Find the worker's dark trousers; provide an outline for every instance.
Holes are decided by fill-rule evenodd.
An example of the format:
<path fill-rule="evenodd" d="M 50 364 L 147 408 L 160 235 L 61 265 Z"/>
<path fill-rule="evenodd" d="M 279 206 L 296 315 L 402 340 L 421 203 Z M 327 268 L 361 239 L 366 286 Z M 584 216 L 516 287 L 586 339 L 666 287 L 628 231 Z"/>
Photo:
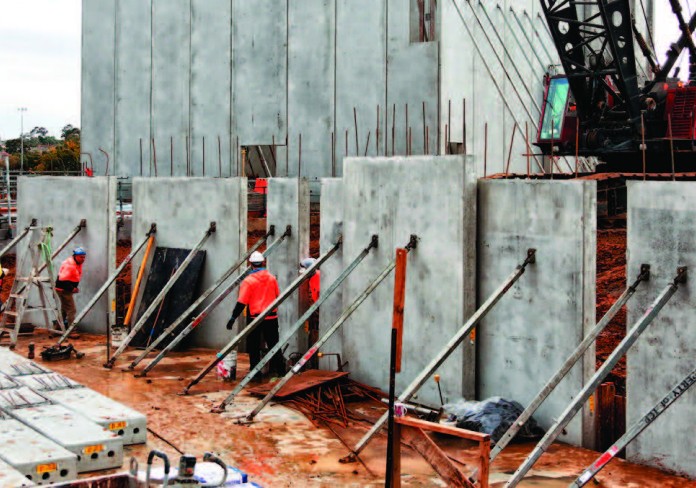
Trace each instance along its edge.
<path fill-rule="evenodd" d="M 279 326 L 277 318 L 263 320 L 247 337 L 247 350 L 249 351 L 250 365 L 250 370 L 254 368 L 259 362 L 261 358 L 261 353 L 262 339 L 266 344 L 267 348 L 270 349 L 278 343 L 279 339 Z M 285 375 L 285 362 L 280 351 L 273 356 L 270 362 L 270 372 L 280 376 Z"/>

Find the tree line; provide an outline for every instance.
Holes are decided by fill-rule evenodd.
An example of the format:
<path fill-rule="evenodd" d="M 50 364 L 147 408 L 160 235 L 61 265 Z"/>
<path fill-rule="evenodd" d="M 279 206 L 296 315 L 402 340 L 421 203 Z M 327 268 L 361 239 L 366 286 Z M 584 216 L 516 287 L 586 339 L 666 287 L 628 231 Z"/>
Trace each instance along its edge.
<path fill-rule="evenodd" d="M 80 129 L 69 124 L 62 128 L 60 139 L 49 135 L 47 128 L 39 126 L 35 127 L 29 132 L 23 135 L 24 153 L 24 171 L 40 173 L 47 172 L 73 172 L 81 170 L 80 149 Z M 5 148 L 0 148 L 9 153 L 10 170 L 19 170 L 21 165 L 21 154 L 22 138 L 4 140 L 2 144 Z"/>

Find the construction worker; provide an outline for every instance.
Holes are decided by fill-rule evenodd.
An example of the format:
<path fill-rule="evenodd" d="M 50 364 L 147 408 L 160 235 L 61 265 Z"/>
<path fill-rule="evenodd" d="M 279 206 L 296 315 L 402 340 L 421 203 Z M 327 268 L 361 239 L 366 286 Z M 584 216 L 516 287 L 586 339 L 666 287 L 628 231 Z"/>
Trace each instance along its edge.
<path fill-rule="evenodd" d="M 86 257 L 86 252 L 83 248 L 79 247 L 73 250 L 72 256 L 63 261 L 59 270 L 55 288 L 60 300 L 63 319 L 66 327 L 73 323 L 76 313 L 76 309 L 73 294 L 78 293 L 80 288 L 78 288 L 82 274 L 82 267 Z"/>
<path fill-rule="evenodd" d="M 305 329 L 308 334 L 308 349 L 312 347 L 317 341 L 319 337 L 319 312 L 317 309 L 310 317 L 305 325 Z M 316 269 L 308 280 L 309 292 L 310 306 L 318 300 L 320 295 L 320 271 Z M 300 273 L 304 273 L 312 266 L 316 263 L 316 259 L 309 257 L 304 259 L 300 263 Z M 318 359 L 315 355 L 310 362 L 310 367 L 317 369 L 319 365 Z"/>
<path fill-rule="evenodd" d="M 259 316 L 280 294 L 278 283 L 276 279 L 265 267 L 265 258 L 262 253 L 256 251 L 251 254 L 249 261 L 251 269 L 247 277 L 242 281 L 237 302 L 227 326 L 227 330 L 232 330 L 235 321 L 248 306 L 250 319 L 252 320 Z M 279 327 L 277 310 L 273 310 L 265 318 L 247 337 L 247 346 L 250 362 L 250 371 L 258 364 L 261 358 L 262 339 L 269 349 L 276 345 L 279 339 Z M 281 376 L 285 374 L 285 364 L 281 353 L 279 351 L 270 361 L 271 372 Z"/>

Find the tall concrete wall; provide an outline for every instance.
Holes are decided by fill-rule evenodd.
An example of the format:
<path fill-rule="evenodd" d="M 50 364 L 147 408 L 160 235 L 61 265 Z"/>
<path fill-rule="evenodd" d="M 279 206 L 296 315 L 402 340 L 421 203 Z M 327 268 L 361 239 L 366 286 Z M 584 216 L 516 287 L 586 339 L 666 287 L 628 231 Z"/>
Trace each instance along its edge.
<path fill-rule="evenodd" d="M 412 233 L 419 237 L 418 246 L 408 257 L 402 372 L 397 377 L 397 390 L 402 391 L 442 348 L 475 308 L 476 224 L 476 183 L 473 158 L 450 157 L 374 158 L 347 158 L 344 167 L 344 200 L 332 202 L 333 208 L 343 206 L 344 230 L 344 265 L 367 246 L 373 233 L 379 235 L 379 248 L 372 251 L 343 287 L 343 306 L 347 308 L 395 256 L 395 248 L 406 246 Z M 342 360 L 349 361 L 352 377 L 380 388 L 388 389 L 389 351 L 394 278 L 392 273 L 367 299 L 342 327 Z M 467 342 L 456 350 L 439 371 L 444 396 L 450 401 L 463 396 L 470 398 L 474 395 L 475 347 Z M 435 382 L 428 382 L 418 395 L 420 401 L 436 405 L 440 402 Z M 335 277 L 326 273 L 322 278 L 329 282 Z"/>
<path fill-rule="evenodd" d="M 626 425 L 630 425 L 642 418 L 696 366 L 692 324 L 696 305 L 696 290 L 693 273 L 696 256 L 694 237 L 696 230 L 696 185 L 692 182 L 650 182 L 628 181 L 627 279 L 632 280 L 638 275 L 641 264 L 651 264 L 651 276 L 649 281 L 640 284 L 634 296 L 627 304 L 627 328 L 631 327 L 638 320 L 669 282 L 673 280 L 678 266 L 688 266 L 688 280 L 676 293 L 629 351 L 627 357 L 627 402 Z M 627 448 L 627 460 L 678 472 L 692 477 L 696 476 L 696 461 L 693 455 L 694 442 L 692 420 L 696 414 L 696 391 L 692 388 L 636 438 Z"/>
<path fill-rule="evenodd" d="M 96 177 L 90 178 L 42 177 L 19 177 L 18 182 L 18 228 L 25 228 L 34 217 L 41 227 L 53 226 L 53 249 L 57 248 L 84 218 L 88 223 L 56 258 L 54 262 L 56 276 L 61 263 L 71 255 L 74 248 L 82 247 L 88 252 L 78 293 L 74 296 L 78 314 L 115 270 L 116 250 L 116 178 Z M 81 323 L 80 329 L 88 332 L 104 334 L 108 323 L 112 323 L 114 319 L 110 302 L 116 298 L 113 288 L 101 298 Z M 17 248 L 18 264 L 28 250 L 28 240 L 23 240 Z M 34 324 L 43 325 L 43 317 L 36 313 L 27 317 Z"/>
<path fill-rule="evenodd" d="M 479 182 L 478 300 L 481 304 L 494 292 L 525 258 L 528 247 L 537 249 L 536 261 L 482 322 L 478 328 L 478 397 L 502 396 L 527 405 L 563 363 L 595 323 L 596 249 L 596 183 L 588 181 L 505 181 L 485 180 Z M 592 347 L 534 415 L 542 427 L 548 428 L 595 370 L 595 353 Z M 592 447 L 594 440 L 593 412 L 586 406 L 558 439 L 572 444 Z"/>
<path fill-rule="evenodd" d="M 343 180 L 338 178 L 326 178 L 321 180 L 321 199 L 320 206 L 321 210 L 320 233 L 320 253 L 325 253 L 334 246 L 339 233 L 343 233 L 343 188 Z M 319 315 L 320 335 L 324 334 L 340 315 L 343 310 L 343 295 L 344 283 L 320 306 Z M 344 256 L 342 245 L 334 256 L 321 267 L 321 289 L 325 292 L 342 270 L 352 262 L 355 256 Z M 343 347 L 343 329 L 339 330 L 323 347 L 324 352 L 333 352 L 342 353 Z M 336 357 L 329 356 L 320 359 L 320 369 L 336 369 Z"/>
<path fill-rule="evenodd" d="M 268 180 L 267 215 L 267 226 L 275 225 L 276 233 L 276 238 L 283 234 L 288 225 L 292 225 L 292 235 L 283 242 L 268 258 L 267 265 L 270 272 L 276 276 L 281 292 L 289 286 L 299 275 L 299 264 L 301 259 L 309 256 L 309 187 L 307 179 L 272 178 Z M 280 335 L 283 336 L 300 317 L 300 290 L 296 290 L 279 308 L 278 312 Z M 301 332 L 289 341 L 289 346 L 286 356 L 295 351 L 305 352 L 307 344 L 306 334 Z"/>
<path fill-rule="evenodd" d="M 135 178 L 133 184 L 133 243 L 138 242 L 143 238 L 153 222 L 157 224 L 156 245 L 160 247 L 191 249 L 202 239 L 211 222 L 216 222 L 216 231 L 208 240 L 203 248 L 207 252 L 200 288 L 201 293 L 214 283 L 223 274 L 246 252 L 247 231 L 246 227 L 247 201 L 245 178 L 220 179 L 175 177 L 171 178 Z M 238 295 L 233 292 L 214 310 L 191 336 L 193 345 L 218 348 L 230 341 L 232 333 L 225 329 Z M 142 260 L 144 249 L 134 260 L 133 273 L 137 272 Z M 200 308 L 208 304 L 207 300 Z"/>

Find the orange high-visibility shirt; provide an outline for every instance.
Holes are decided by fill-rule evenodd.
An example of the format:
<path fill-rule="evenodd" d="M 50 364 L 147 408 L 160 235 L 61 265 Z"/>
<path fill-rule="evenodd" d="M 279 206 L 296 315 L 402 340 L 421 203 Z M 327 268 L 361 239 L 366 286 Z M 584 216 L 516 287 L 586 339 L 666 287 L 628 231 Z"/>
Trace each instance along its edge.
<path fill-rule="evenodd" d="M 78 286 L 81 279 L 82 271 L 82 264 L 76 263 L 75 258 L 71 256 L 62 263 L 58 273 L 58 278 L 56 281 L 56 289 L 61 290 L 71 291 Z"/>
<path fill-rule="evenodd" d="M 320 294 L 320 272 L 318 269 L 314 274 L 309 280 L 309 285 L 310 295 L 312 302 L 316 302 L 319 298 Z"/>
<path fill-rule="evenodd" d="M 279 287 L 276 278 L 264 268 L 253 272 L 242 281 L 238 298 L 238 302 L 248 306 L 250 315 L 257 316 L 267 308 L 280 294 Z M 277 318 L 277 309 L 269 313 L 266 318 Z"/>

